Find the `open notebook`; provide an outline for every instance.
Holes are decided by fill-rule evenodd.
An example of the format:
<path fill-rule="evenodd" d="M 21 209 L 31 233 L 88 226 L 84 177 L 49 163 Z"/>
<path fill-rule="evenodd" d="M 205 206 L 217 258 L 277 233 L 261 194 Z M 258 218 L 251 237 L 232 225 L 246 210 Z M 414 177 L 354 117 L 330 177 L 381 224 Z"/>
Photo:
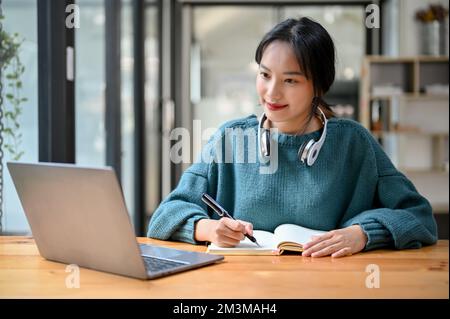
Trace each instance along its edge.
<path fill-rule="evenodd" d="M 279 255 L 286 251 L 302 252 L 304 244 L 310 241 L 311 236 L 325 233 L 325 231 L 315 230 L 292 224 L 282 224 L 275 229 L 273 233 L 267 231 L 257 230 L 253 230 L 253 235 L 257 240 L 261 247 L 259 247 L 247 238 L 240 242 L 240 244 L 231 248 L 220 247 L 212 243 L 208 247 L 207 252 L 209 253 L 225 255 Z"/>

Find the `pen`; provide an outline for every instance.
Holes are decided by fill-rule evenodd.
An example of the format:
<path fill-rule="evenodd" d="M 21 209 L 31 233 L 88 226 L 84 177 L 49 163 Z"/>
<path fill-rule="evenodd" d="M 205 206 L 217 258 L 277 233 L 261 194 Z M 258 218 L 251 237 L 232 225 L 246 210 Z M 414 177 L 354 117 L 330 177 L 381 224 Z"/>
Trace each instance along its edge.
<path fill-rule="evenodd" d="M 205 203 L 216 212 L 219 216 L 223 217 L 227 217 L 231 219 L 236 220 L 210 196 L 207 194 L 205 192 L 202 196 L 202 201 Z M 257 245 L 260 246 L 257 241 L 256 238 L 250 235 L 246 234 L 244 234 L 247 238 Z"/>

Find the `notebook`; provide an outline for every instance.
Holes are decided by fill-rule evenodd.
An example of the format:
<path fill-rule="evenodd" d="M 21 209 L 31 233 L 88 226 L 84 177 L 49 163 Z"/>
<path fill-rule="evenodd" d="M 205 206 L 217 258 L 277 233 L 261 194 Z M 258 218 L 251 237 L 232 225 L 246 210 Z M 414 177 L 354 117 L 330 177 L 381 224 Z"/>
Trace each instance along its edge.
<path fill-rule="evenodd" d="M 246 238 L 240 242 L 237 246 L 229 248 L 227 247 L 220 247 L 212 243 L 208 245 L 207 253 L 226 255 L 280 255 L 288 251 L 301 253 L 303 250 L 303 245 L 310 241 L 311 236 L 325 233 L 325 231 L 311 229 L 293 224 L 282 224 L 275 229 L 273 233 L 261 230 L 254 230 L 253 235 L 257 240 L 261 248 L 247 238 Z"/>

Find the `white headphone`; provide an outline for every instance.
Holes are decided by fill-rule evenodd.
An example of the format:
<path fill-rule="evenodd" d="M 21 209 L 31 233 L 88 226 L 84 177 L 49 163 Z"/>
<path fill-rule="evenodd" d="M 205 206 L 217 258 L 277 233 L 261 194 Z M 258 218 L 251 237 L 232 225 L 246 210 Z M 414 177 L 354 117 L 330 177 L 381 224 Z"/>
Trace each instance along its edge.
<path fill-rule="evenodd" d="M 327 129 L 327 119 L 320 107 L 317 107 L 322 118 L 323 127 L 323 131 L 319 140 L 317 142 L 313 139 L 304 142 L 300 147 L 298 151 L 298 156 L 300 161 L 308 166 L 312 166 L 316 160 L 323 145 L 325 141 Z M 260 156 L 267 161 L 270 156 L 270 130 L 263 127 L 264 123 L 267 118 L 264 112 L 259 120 L 258 133 L 258 139 Z"/>

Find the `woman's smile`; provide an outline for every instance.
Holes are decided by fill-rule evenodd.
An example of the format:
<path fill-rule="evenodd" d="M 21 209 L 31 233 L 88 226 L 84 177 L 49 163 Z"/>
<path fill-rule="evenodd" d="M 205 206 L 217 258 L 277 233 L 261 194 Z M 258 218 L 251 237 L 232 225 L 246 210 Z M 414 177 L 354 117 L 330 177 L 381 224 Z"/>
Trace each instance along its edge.
<path fill-rule="evenodd" d="M 270 103 L 266 101 L 267 102 L 265 102 L 268 109 L 272 111 L 277 111 L 283 109 L 289 105 L 287 104 Z"/>

